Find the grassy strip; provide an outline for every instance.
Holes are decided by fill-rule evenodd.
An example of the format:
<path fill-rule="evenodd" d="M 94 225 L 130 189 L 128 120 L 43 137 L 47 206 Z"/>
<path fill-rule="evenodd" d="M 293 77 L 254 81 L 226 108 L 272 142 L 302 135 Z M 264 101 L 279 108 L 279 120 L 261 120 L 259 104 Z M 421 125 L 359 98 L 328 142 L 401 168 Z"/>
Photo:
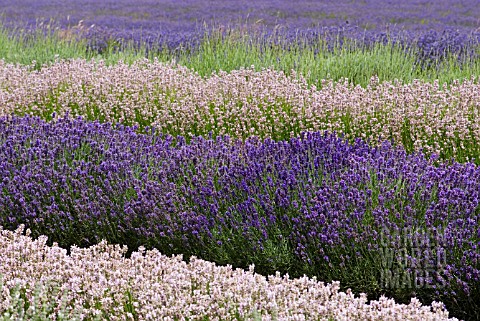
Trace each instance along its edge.
<path fill-rule="evenodd" d="M 416 79 L 431 81 L 438 79 L 440 84 L 452 82 L 457 79 L 469 78 L 480 73 L 480 60 L 474 60 L 462 65 L 458 63 L 459 57 L 448 53 L 446 58 L 435 62 L 429 67 L 421 68 L 417 62 L 418 50 L 414 47 L 406 50 L 397 45 L 379 43 L 368 48 L 359 49 L 355 43 L 327 50 L 326 42 L 321 38 L 313 44 L 302 44 L 302 39 L 297 39 L 297 45 L 289 44 L 286 51 L 286 40 L 277 35 L 266 41 L 262 34 L 250 35 L 233 30 L 224 35 L 217 31 L 205 36 L 198 48 L 182 48 L 155 50 L 147 50 L 144 45 L 139 47 L 131 43 L 122 44 L 116 40 L 108 41 L 106 47 L 100 53 L 90 50 L 86 40 L 67 30 L 40 30 L 28 36 L 20 30 L 12 31 L 0 26 L 0 57 L 7 62 L 29 65 L 33 63 L 37 69 L 56 60 L 72 58 L 101 59 L 109 65 L 122 61 L 130 63 L 145 57 L 165 62 L 174 60 L 178 63 L 196 71 L 204 77 L 215 71 L 230 71 L 254 65 L 255 69 L 272 68 L 283 71 L 289 75 L 293 69 L 297 74 L 303 74 L 308 83 L 321 87 L 320 79 L 329 78 L 335 80 L 346 78 L 355 84 L 367 86 L 372 76 L 377 75 L 380 81 L 400 79 L 405 83 L 409 83 Z"/>
<path fill-rule="evenodd" d="M 141 48 L 135 48 L 133 46 L 126 46 L 122 53 L 115 49 L 115 42 L 110 42 L 108 47 L 100 54 L 88 49 L 89 48 L 87 40 L 78 36 L 77 32 L 66 30 L 61 30 L 48 26 L 41 30 L 39 29 L 32 33 L 25 32 L 21 29 L 17 29 L 11 30 L 0 25 L 0 59 L 3 59 L 7 62 L 24 65 L 33 65 L 35 69 L 39 69 L 46 64 L 51 64 L 59 60 L 76 58 L 93 59 L 103 59 L 110 65 L 122 61 L 127 63 L 131 63 L 146 56 L 146 51 Z"/>

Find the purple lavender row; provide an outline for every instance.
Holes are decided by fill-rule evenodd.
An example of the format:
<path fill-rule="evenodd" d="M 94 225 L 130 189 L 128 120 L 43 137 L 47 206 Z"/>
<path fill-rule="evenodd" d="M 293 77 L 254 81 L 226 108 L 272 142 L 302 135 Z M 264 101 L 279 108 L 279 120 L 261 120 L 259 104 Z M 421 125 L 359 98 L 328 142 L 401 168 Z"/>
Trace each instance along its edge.
<path fill-rule="evenodd" d="M 480 40 L 480 9 L 476 0 L 464 0 L 453 5 L 447 0 L 428 2 L 410 0 L 393 3 L 382 1 L 310 1 L 302 0 L 293 2 L 285 1 L 229 1 L 213 2 L 208 0 L 168 1 L 160 1 L 142 0 L 133 2 L 128 0 L 110 2 L 74 1 L 61 1 L 61 5 L 52 5 L 51 1 L 20 0 L 15 2 L 0 0 L 0 14 L 4 13 L 4 24 L 33 28 L 37 27 L 39 23 L 47 24 L 53 18 L 62 29 L 73 30 L 80 25 L 84 27 L 94 49 L 102 50 L 109 41 L 122 40 L 130 40 L 136 43 L 145 43 L 149 46 L 167 45 L 172 48 L 189 45 L 196 46 L 205 33 L 204 24 L 224 28 L 230 26 L 264 31 L 266 38 L 276 32 L 282 33 L 288 42 L 297 41 L 299 37 L 306 42 L 316 41 L 320 35 L 334 41 L 344 37 L 367 43 L 385 41 L 389 36 L 393 41 L 414 42 L 421 48 L 421 54 L 435 60 L 439 54 L 447 51 L 459 53 L 474 52 L 473 46 Z"/>
<path fill-rule="evenodd" d="M 134 129 L 65 118 L 48 123 L 36 118 L 11 117 L 0 119 L 0 226 L 12 230 L 22 224 L 31 229 L 34 237 L 44 235 L 66 247 L 71 245 L 90 246 L 104 239 L 134 249 L 141 245 L 158 248 L 162 253 L 192 255 L 221 264 L 246 267 L 253 262 L 260 273 L 288 272 L 291 276 L 314 275 L 324 281 L 339 280 L 346 286 L 375 295 L 380 291 L 382 274 L 388 268 L 408 273 L 417 268 L 434 268 L 435 279 L 421 279 L 428 288 L 419 290 L 418 296 L 444 298 L 454 294 L 461 298 L 480 295 L 479 230 L 480 169 L 471 163 L 437 164 L 434 158 L 427 159 L 421 154 L 407 155 L 404 150 L 385 143 L 375 149 L 358 139 L 353 146 L 333 135 L 312 132 L 286 141 L 260 140 L 254 137 L 242 142 L 223 137 L 212 139 L 194 137 L 189 145 L 180 137 L 136 133 Z M 385 251 L 394 251 L 393 262 L 388 262 Z M 412 288 L 400 290 L 401 295 L 412 295 Z M 421 250 L 403 255 L 401 251 L 412 248 Z"/>
<path fill-rule="evenodd" d="M 49 1 L 20 0 L 16 1 L 1 0 L 0 5 L 8 20 L 26 21 L 34 25 L 38 20 L 47 21 L 53 17 L 65 26 L 83 19 L 88 24 L 102 25 L 112 29 L 137 30 L 142 28 L 153 32 L 191 30 L 198 23 L 216 21 L 223 24 L 248 20 L 273 28 L 279 25 L 302 29 L 317 25 L 324 26 L 347 24 L 357 25 L 364 29 L 378 30 L 387 25 L 396 26 L 411 30 L 427 30 L 431 29 L 442 30 L 448 28 L 470 31 L 480 27 L 478 19 L 480 11 L 476 0 L 464 0 L 453 5 L 451 1 L 443 0 L 432 2 L 409 0 L 399 2 L 383 1 L 361 1 L 339 0 L 334 3 L 326 0 L 314 1 L 300 0 L 295 2 L 263 0 L 253 2 L 229 0 L 225 1 L 193 0 L 180 1 L 168 0 L 156 1 L 148 0 L 130 1 L 126 0 L 97 2 L 85 0 Z"/>
<path fill-rule="evenodd" d="M 222 25 L 249 21 L 259 26 L 267 26 L 271 29 L 279 26 L 294 29 L 307 29 L 317 26 L 329 27 L 354 25 L 363 30 L 383 31 L 388 27 L 414 31 L 419 30 L 424 31 L 433 30 L 442 31 L 447 28 L 469 33 L 479 28 L 480 9 L 476 0 L 465 0 L 457 2 L 453 6 L 451 1 L 443 0 L 432 2 L 409 0 L 394 3 L 385 1 L 362 1 L 340 0 L 334 2 L 328 1 L 313 1 L 301 0 L 293 2 L 260 0 L 255 2 L 229 0 L 225 1 L 195 0 L 178 1 L 168 0 L 163 1 L 141 0 L 133 2 L 128 0 L 93 2 L 86 0 L 77 0 L 57 1 L 59 5 L 55 5 L 50 1 L 19 0 L 14 2 L 6 0 L 0 0 L 0 7 L 5 16 L 6 21 L 24 22 L 33 25 L 55 19 L 64 27 L 75 25 L 82 19 L 86 25 L 94 24 L 99 27 L 126 33 L 141 30 L 158 34 L 181 32 L 193 32 L 199 24 L 215 22 Z"/>

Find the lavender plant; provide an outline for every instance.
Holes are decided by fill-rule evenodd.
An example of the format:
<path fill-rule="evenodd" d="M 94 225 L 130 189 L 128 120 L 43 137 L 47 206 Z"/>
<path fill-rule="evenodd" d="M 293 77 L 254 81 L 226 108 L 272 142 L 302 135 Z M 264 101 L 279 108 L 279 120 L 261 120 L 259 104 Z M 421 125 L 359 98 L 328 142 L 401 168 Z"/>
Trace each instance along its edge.
<path fill-rule="evenodd" d="M 420 288 L 416 294 L 424 301 L 440 298 L 456 312 L 477 308 L 468 298 L 478 297 L 479 268 L 478 229 L 480 171 L 472 163 L 436 163 L 420 154 L 407 155 L 404 150 L 385 143 L 374 149 L 359 139 L 352 145 L 333 135 L 312 132 L 288 141 L 259 140 L 253 136 L 244 142 L 221 136 L 214 139 L 195 137 L 187 145 L 184 138 L 149 134 L 137 134 L 133 128 L 120 126 L 113 130 L 110 125 L 63 118 L 48 124 L 37 118 L 1 118 L 0 127 L 1 190 L 0 207 L 0 225 L 11 230 L 24 223 L 35 236 L 46 235 L 62 246 L 89 246 L 103 239 L 135 249 L 139 246 L 154 247 L 166 254 L 194 255 L 222 264 L 245 267 L 253 263 L 261 274 L 269 274 L 281 271 L 295 277 L 307 274 L 326 281 L 339 280 L 346 286 L 373 296 L 385 293 L 378 276 L 384 268 L 382 246 L 398 250 L 402 248 L 397 236 L 407 227 L 422 235 L 436 235 L 445 256 L 445 267 L 436 275 L 444 288 Z M 426 247 L 420 255 L 410 255 L 408 260 L 426 266 L 438 250 Z M 414 295 L 414 289 L 407 287 L 386 292 L 400 300 Z M 402 270 L 402 258 L 395 258 Z"/>

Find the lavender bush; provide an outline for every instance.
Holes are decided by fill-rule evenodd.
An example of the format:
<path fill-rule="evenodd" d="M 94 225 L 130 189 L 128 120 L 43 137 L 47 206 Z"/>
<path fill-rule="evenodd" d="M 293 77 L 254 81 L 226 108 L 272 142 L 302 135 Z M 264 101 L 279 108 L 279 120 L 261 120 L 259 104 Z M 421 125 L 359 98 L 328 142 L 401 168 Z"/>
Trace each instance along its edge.
<path fill-rule="evenodd" d="M 139 246 L 154 247 L 166 254 L 193 255 L 222 264 L 245 267 L 253 263 L 261 274 L 271 274 L 278 270 L 296 277 L 306 274 L 325 281 L 340 280 L 344 286 L 376 296 L 386 293 L 404 301 L 414 294 L 426 302 L 439 298 L 455 313 L 471 313 L 477 308 L 474 302 L 479 296 L 479 229 L 478 224 L 480 171 L 472 163 L 438 163 L 419 154 L 407 155 L 404 150 L 385 143 L 375 149 L 358 140 L 352 145 L 333 135 L 311 133 L 286 141 L 260 140 L 254 137 L 242 142 L 219 136 L 215 139 L 193 137 L 190 145 L 183 138 L 150 134 L 138 134 L 130 127 L 111 128 L 109 124 L 91 123 L 63 118 L 49 124 L 37 118 L 1 118 L 0 127 L 0 170 L 1 174 L 0 225 L 11 230 L 24 223 L 35 236 L 46 235 L 64 247 L 93 245 L 103 239 L 135 249 Z M 379 279 L 385 268 L 383 247 L 399 250 L 404 247 L 397 238 L 405 229 L 438 245 L 408 256 L 409 265 L 432 266 L 431 258 L 442 254 L 444 264 L 435 269 L 435 279 L 423 280 L 427 288 L 415 289 L 410 288 L 384 289 Z M 396 257 L 393 264 L 403 273 L 410 273 L 400 257 Z"/>

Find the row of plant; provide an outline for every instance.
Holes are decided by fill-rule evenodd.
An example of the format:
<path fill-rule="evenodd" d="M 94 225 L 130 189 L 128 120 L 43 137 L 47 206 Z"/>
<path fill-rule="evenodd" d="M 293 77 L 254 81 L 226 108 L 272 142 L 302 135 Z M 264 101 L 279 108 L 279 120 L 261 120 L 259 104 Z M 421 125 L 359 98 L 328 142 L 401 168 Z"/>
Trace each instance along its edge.
<path fill-rule="evenodd" d="M 222 267 L 196 258 L 191 258 L 189 264 L 182 260 L 182 256 L 170 257 L 162 255 L 158 250 L 148 251 L 141 248 L 127 259 L 123 257 L 126 249 L 103 242 L 86 249 L 72 248 L 70 255 L 57 246 L 47 247 L 45 236 L 34 240 L 20 226 L 15 232 L 0 230 L 0 256 L 7 265 L 0 265 L 0 320 L 7 320 L 170 320 L 363 320 L 451 320 L 441 303 L 434 302 L 431 307 L 422 306 L 417 299 L 412 299 L 409 305 L 396 304 L 394 300 L 383 297 L 368 304 L 366 296 L 355 297 L 351 291 L 339 292 L 338 281 L 327 285 L 314 279 L 305 277 L 294 279 L 278 274 L 265 277 L 253 272 L 253 266 L 247 271 L 226 266 Z"/>
<path fill-rule="evenodd" d="M 340 0 L 336 2 L 300 0 L 293 2 L 273 2 L 269 0 L 259 0 L 254 3 L 248 0 L 238 1 L 228 1 L 213 4 L 208 0 L 185 0 L 180 3 L 174 0 L 168 0 L 158 3 L 147 0 L 139 0 L 133 3 L 129 0 L 120 0 L 114 3 L 93 3 L 88 0 L 81 0 L 65 3 L 61 6 L 52 6 L 48 0 L 35 1 L 21 0 L 14 2 L 2 0 L 0 12 L 6 23 L 15 25 L 24 24 L 31 28 L 38 28 L 39 24 L 49 23 L 53 18 L 59 28 L 66 29 L 83 20 L 86 26 L 94 25 L 95 29 L 103 30 L 110 35 L 116 37 L 129 37 L 139 41 L 153 40 L 169 37 L 177 39 L 177 44 L 189 34 L 195 33 L 197 25 L 214 23 L 225 26 L 234 23 L 251 24 L 257 27 L 290 29 L 292 33 L 297 29 L 306 30 L 318 28 L 330 28 L 339 27 L 343 29 L 356 28 L 357 35 L 372 34 L 378 35 L 387 30 L 405 30 L 411 33 L 432 30 L 441 31 L 445 29 L 457 30 L 463 33 L 470 33 L 479 27 L 477 18 L 480 14 L 476 0 L 466 0 L 453 4 L 448 0 L 441 0 L 433 2 L 421 2 L 414 0 L 406 0 L 395 4 L 379 1 L 362 1 Z M 149 38 L 142 38 L 143 34 Z"/>
<path fill-rule="evenodd" d="M 347 78 L 355 84 L 367 86 L 373 74 L 378 76 L 380 81 L 398 79 L 408 83 L 416 79 L 431 81 L 437 79 L 442 83 L 471 77 L 479 74 L 480 66 L 478 60 L 479 48 L 478 39 L 467 37 L 468 41 L 453 32 L 427 33 L 414 44 L 405 40 L 393 39 L 386 36 L 367 44 L 359 40 L 350 40 L 341 34 L 328 41 L 324 33 L 310 32 L 297 34 L 294 39 L 283 34 L 267 34 L 234 29 L 203 30 L 204 35 L 192 44 L 186 44 L 173 47 L 166 46 L 154 50 L 121 38 L 113 38 L 104 43 L 101 50 L 93 48 L 88 39 L 83 36 L 83 26 L 70 29 L 36 29 L 30 34 L 20 30 L 13 33 L 10 29 L 0 25 L 0 59 L 13 64 L 33 65 L 37 69 L 61 59 L 80 58 L 88 60 L 93 58 L 102 60 L 109 64 L 114 64 L 120 61 L 129 63 L 146 58 L 167 62 L 175 61 L 205 76 L 215 71 L 230 71 L 253 65 L 257 71 L 263 68 L 270 68 L 290 74 L 292 70 L 304 76 L 309 84 L 321 85 L 320 80 L 328 77 L 336 81 L 342 78 Z"/>
<path fill-rule="evenodd" d="M 247 1 L 229 1 L 213 4 L 204 0 L 188 0 L 181 3 L 174 1 L 165 1 L 160 4 L 139 0 L 133 5 L 127 0 L 118 1 L 114 4 L 92 3 L 81 0 L 57 7 L 41 4 L 45 1 L 38 1 L 33 5 L 27 1 L 0 1 L 0 13 L 4 24 L 15 34 L 31 34 L 40 31 L 48 33 L 57 28 L 62 38 L 81 37 L 93 51 L 101 52 L 108 48 L 121 48 L 125 42 L 136 47 L 143 46 L 147 49 L 180 48 L 194 49 L 203 41 L 204 33 L 218 30 L 223 35 L 228 35 L 231 29 L 240 30 L 249 34 L 261 34 L 255 41 L 265 41 L 269 45 L 281 43 L 283 50 L 300 43 L 316 44 L 320 39 L 330 45 L 354 41 L 361 46 L 390 41 L 407 45 L 414 44 L 419 50 L 419 58 L 434 61 L 440 58 L 447 52 L 468 56 L 474 54 L 480 35 L 477 17 L 480 13 L 476 0 L 465 0 L 454 5 L 447 1 L 429 3 L 407 0 L 393 5 L 377 1 L 371 2 L 359 2 L 347 0 L 340 0 L 335 3 L 300 0 L 294 3 L 274 2 L 262 0 L 251 3 Z"/>
<path fill-rule="evenodd" d="M 475 78 L 461 82 L 455 81 L 450 86 L 418 81 L 408 84 L 397 82 L 381 82 L 374 76 L 366 88 L 345 81 L 321 80 L 321 89 L 310 85 L 300 76 L 288 77 L 282 71 L 242 69 L 230 73 L 220 72 L 204 78 L 182 66 L 145 60 L 136 62 L 131 65 L 120 63 L 111 66 L 83 60 L 61 61 L 39 71 L 33 71 L 27 66 L 15 66 L 0 61 L 0 114 L 34 115 L 50 121 L 54 116 L 81 116 L 90 121 L 96 120 L 135 126 L 141 131 L 153 126 L 161 133 L 184 136 L 189 140 L 191 136 L 226 135 L 244 140 L 251 136 L 284 140 L 297 136 L 304 131 L 327 131 L 340 133 L 351 142 L 358 137 L 377 145 L 387 139 L 403 147 L 409 152 L 422 150 L 429 155 L 435 152 L 442 159 L 454 158 L 458 161 L 480 161 L 480 129 L 478 121 L 480 106 L 480 86 Z"/>
<path fill-rule="evenodd" d="M 420 154 L 408 154 L 401 148 L 385 143 L 375 149 L 358 139 L 352 145 L 334 135 L 311 132 L 287 141 L 262 140 L 253 137 L 243 141 L 220 136 L 215 139 L 192 137 L 189 144 L 181 137 L 136 133 L 133 128 L 64 118 L 48 123 L 38 118 L 8 117 L 0 120 L 0 225 L 12 230 L 23 224 L 30 228 L 34 237 L 45 235 L 62 247 L 95 245 L 103 239 L 111 243 L 128 245 L 130 251 L 139 247 L 155 248 L 164 254 L 194 255 L 213 262 L 246 268 L 253 263 L 260 274 L 287 273 L 295 278 L 305 274 L 326 282 L 340 281 L 342 285 L 375 298 L 384 293 L 402 302 L 415 296 L 424 302 L 441 299 L 450 311 L 464 317 L 476 314 L 479 295 L 479 231 L 480 171 L 474 164 L 441 163 Z M 400 279 L 390 280 L 381 274 L 393 269 Z M 412 275 L 427 268 L 432 275 Z M 410 282 L 422 282 L 419 290 Z M 414 240 L 416 244 L 404 243 L 404 239 Z"/>

